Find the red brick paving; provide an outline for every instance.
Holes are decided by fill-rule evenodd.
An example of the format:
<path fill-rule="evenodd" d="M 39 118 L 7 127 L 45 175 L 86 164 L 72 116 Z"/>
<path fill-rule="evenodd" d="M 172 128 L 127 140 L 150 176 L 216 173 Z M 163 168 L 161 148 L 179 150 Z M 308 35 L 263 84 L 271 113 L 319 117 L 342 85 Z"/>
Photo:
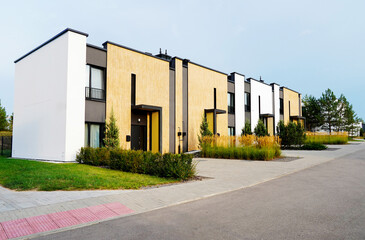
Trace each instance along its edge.
<path fill-rule="evenodd" d="M 0 240 L 4 240 L 28 235 L 36 233 L 48 231 L 56 229 L 80 224 L 100 220 L 132 213 L 134 211 L 121 204 L 116 202 L 114 203 L 100 205 L 60 212 L 26 218 L 3 222 L 0 223 Z"/>

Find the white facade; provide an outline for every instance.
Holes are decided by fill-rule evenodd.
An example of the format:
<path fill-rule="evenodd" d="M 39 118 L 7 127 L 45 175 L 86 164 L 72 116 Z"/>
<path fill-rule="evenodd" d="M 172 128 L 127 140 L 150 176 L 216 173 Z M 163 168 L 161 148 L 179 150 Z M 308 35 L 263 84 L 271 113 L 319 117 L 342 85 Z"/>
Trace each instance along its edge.
<path fill-rule="evenodd" d="M 76 153 L 84 144 L 85 104 L 85 78 L 86 50 L 86 35 L 67 30 L 62 34 L 40 48 L 26 56 L 15 64 L 14 122 L 13 129 L 13 148 L 12 155 L 16 158 L 37 159 L 61 161 L 74 161 Z"/>
<path fill-rule="evenodd" d="M 235 122 L 236 136 L 240 136 L 242 128 L 244 128 L 245 122 L 245 88 L 244 90 L 245 84 L 245 76 L 236 73 L 232 73 L 234 74 L 235 88 Z"/>
<path fill-rule="evenodd" d="M 250 83 L 251 89 L 251 127 L 252 131 L 253 131 L 257 124 L 260 117 L 260 114 L 273 114 L 273 97 L 272 86 L 256 80 L 252 79 L 251 79 Z M 260 98 L 260 107 L 259 104 L 259 96 Z"/>

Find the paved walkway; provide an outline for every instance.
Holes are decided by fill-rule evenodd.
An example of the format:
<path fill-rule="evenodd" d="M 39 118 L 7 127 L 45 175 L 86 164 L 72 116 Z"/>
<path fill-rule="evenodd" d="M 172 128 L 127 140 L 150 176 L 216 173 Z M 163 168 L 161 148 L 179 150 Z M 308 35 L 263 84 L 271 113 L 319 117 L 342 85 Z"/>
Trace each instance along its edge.
<path fill-rule="evenodd" d="M 199 199 L 244 188 L 301 170 L 319 164 L 326 162 L 364 148 L 365 143 L 358 143 L 342 146 L 334 146 L 330 148 L 338 148 L 337 150 L 317 151 L 284 151 L 283 155 L 301 158 L 291 161 L 270 161 L 268 162 L 258 161 L 204 159 L 196 159 L 198 162 L 198 174 L 210 178 L 202 181 L 196 181 L 185 183 L 141 190 L 96 191 L 66 192 L 16 192 L 5 189 L 0 189 L 0 199 L 2 206 L 0 209 L 0 222 L 25 218 L 58 212 L 66 211 L 98 205 L 118 202 L 138 213 Z"/>

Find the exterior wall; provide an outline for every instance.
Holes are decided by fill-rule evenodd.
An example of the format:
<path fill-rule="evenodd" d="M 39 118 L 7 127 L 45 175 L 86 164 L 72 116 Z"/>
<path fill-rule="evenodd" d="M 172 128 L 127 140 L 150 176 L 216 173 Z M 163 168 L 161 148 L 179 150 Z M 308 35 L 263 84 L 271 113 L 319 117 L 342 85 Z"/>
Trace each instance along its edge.
<path fill-rule="evenodd" d="M 279 85 L 275 84 L 272 84 L 273 90 L 274 90 L 273 95 L 273 100 L 274 106 L 273 104 L 274 114 L 274 127 L 275 125 L 274 131 L 276 134 L 276 128 L 280 120 L 280 99 L 279 95 L 280 89 Z"/>
<path fill-rule="evenodd" d="M 204 109 L 214 109 L 214 88 L 216 88 L 216 104 L 217 109 L 225 110 L 227 113 L 227 75 L 205 68 L 189 62 L 188 67 L 188 133 L 188 149 L 189 151 L 198 149 L 198 137 L 199 129 L 204 113 Z M 217 131 L 221 136 L 225 135 L 226 136 L 228 132 L 228 119 L 227 114 L 217 114 Z"/>
<path fill-rule="evenodd" d="M 175 58 L 175 124 L 176 136 L 178 131 L 179 132 L 183 132 L 183 106 L 182 108 L 183 100 L 183 72 L 182 61 L 179 59 Z M 182 152 L 183 145 L 182 138 L 181 136 L 175 138 L 175 152 L 179 154 L 179 145 L 180 147 L 180 152 Z"/>
<path fill-rule="evenodd" d="M 169 62 L 162 60 L 109 43 L 107 43 L 107 107 L 106 114 L 108 119 L 113 109 L 120 132 L 120 137 L 121 147 L 129 149 L 131 143 L 126 141 L 126 136 L 131 134 L 131 73 L 136 74 L 136 105 L 142 104 L 147 105 L 162 107 L 162 116 L 159 117 L 162 119 L 162 152 L 169 152 Z"/>
<path fill-rule="evenodd" d="M 84 144 L 85 100 L 85 74 L 86 52 L 86 36 L 68 31 L 19 61 L 15 65 L 14 121 L 13 140 L 13 157 L 20 158 L 62 161 L 74 161 L 76 153 Z"/>
<path fill-rule="evenodd" d="M 271 86 L 261 82 L 251 79 L 251 125 L 252 131 L 253 131 L 257 124 L 259 119 L 259 115 L 262 114 L 273 114 L 273 97 L 272 88 Z M 258 99 L 260 95 L 261 108 L 261 112 L 259 112 L 259 101 Z"/>
<path fill-rule="evenodd" d="M 298 116 L 300 115 L 299 104 L 299 94 L 296 92 L 286 88 L 283 88 L 283 92 L 284 112 L 284 123 L 287 124 L 290 120 L 290 116 Z M 290 103 L 290 111 L 289 108 L 289 101 Z"/>
<path fill-rule="evenodd" d="M 245 94 L 245 77 L 242 75 L 235 73 L 234 72 L 235 90 L 235 128 L 236 134 L 238 137 L 241 133 L 241 131 L 244 127 L 245 123 L 245 104 L 244 100 Z"/>

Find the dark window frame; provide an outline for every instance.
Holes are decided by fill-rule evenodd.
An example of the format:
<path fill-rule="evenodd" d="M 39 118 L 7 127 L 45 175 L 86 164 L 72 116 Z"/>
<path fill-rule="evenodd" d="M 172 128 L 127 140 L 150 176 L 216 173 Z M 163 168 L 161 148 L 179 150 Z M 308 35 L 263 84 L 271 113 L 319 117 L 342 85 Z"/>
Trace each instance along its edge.
<path fill-rule="evenodd" d="M 249 92 L 245 92 L 245 112 L 250 112 L 251 110 L 251 94 Z M 246 97 L 247 96 L 249 97 Z"/>
<path fill-rule="evenodd" d="M 279 111 L 280 115 L 283 115 L 284 113 L 284 105 L 283 98 L 280 98 L 279 103 Z"/>
<path fill-rule="evenodd" d="M 230 135 L 228 136 L 235 136 L 236 132 L 235 131 L 235 127 L 228 127 L 229 131 L 229 133 Z M 231 129 L 233 129 L 232 134 L 231 133 Z"/>
<path fill-rule="evenodd" d="M 86 64 L 86 66 L 89 66 L 89 87 L 85 87 L 85 99 L 94 101 L 98 101 L 105 102 L 106 100 L 106 69 L 102 67 L 90 64 Z M 103 72 L 104 89 L 100 89 L 92 88 L 91 86 L 92 80 L 92 76 L 91 71 L 92 73 L 92 68 L 102 70 Z M 97 98 L 93 97 L 93 89 L 96 90 L 100 91 L 102 94 L 102 98 Z"/>
<path fill-rule="evenodd" d="M 86 125 L 87 123 L 87 133 L 88 139 L 87 146 L 84 147 L 90 147 L 90 137 L 91 125 L 99 125 L 99 147 L 103 147 L 104 145 L 103 139 L 105 138 L 105 123 L 95 122 L 85 122 Z"/>
<path fill-rule="evenodd" d="M 229 95 L 231 105 L 227 104 L 228 106 L 228 113 L 231 114 L 235 114 L 235 94 L 230 92 L 226 93 Z"/>

